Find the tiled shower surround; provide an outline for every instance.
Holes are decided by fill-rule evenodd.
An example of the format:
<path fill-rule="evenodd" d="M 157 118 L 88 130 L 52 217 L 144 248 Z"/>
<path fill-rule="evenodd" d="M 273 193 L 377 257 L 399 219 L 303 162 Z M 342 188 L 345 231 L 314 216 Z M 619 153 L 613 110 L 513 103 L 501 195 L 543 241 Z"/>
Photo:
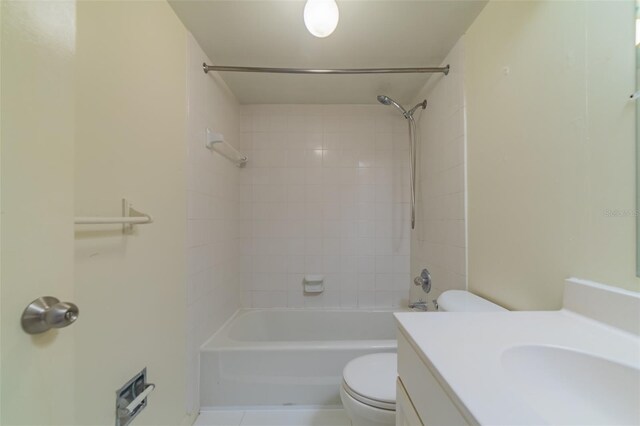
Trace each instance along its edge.
<path fill-rule="evenodd" d="M 407 304 L 409 284 L 409 150 L 407 124 L 397 110 L 386 106 L 296 105 L 251 105 L 241 107 L 240 147 L 249 157 L 249 164 L 240 172 L 239 203 L 240 280 L 242 287 L 242 302 L 245 307 L 295 307 L 389 308 Z M 304 274 L 324 274 L 325 291 L 320 294 L 304 294 L 303 287 Z"/>
<path fill-rule="evenodd" d="M 465 200 L 466 189 L 465 178 L 465 104 L 463 78 L 464 36 L 454 47 L 442 63 L 451 65 L 451 71 L 447 77 L 438 76 L 430 80 L 415 102 L 428 98 L 428 108 L 419 116 L 419 131 L 417 181 L 417 217 L 416 228 L 411 237 L 411 270 L 413 276 L 417 276 L 422 268 L 429 268 L 432 278 L 432 290 L 427 296 L 417 287 L 411 286 L 412 299 L 434 300 L 444 291 L 452 289 L 466 290 L 466 245 Z"/>
<path fill-rule="evenodd" d="M 239 308 L 237 230 L 238 224 L 238 198 L 237 191 L 240 172 L 236 166 L 225 158 L 205 148 L 205 129 L 210 128 L 223 133 L 232 143 L 238 140 L 239 105 L 220 77 L 216 73 L 203 74 L 201 63 L 209 60 L 193 38 L 189 35 L 188 44 L 189 75 L 188 86 L 188 131 L 187 218 L 187 263 L 188 267 L 186 300 L 187 306 L 187 378 L 186 411 L 191 413 L 199 409 L 199 362 L 198 353 L 200 346 Z"/>

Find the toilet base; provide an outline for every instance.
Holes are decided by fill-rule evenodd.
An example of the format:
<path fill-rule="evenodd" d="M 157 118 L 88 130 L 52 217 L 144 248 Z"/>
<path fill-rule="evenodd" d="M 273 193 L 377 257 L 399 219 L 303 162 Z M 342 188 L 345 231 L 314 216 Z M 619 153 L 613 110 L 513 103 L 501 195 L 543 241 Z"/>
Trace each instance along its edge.
<path fill-rule="evenodd" d="M 352 423 L 353 426 L 395 426 L 395 410 L 386 410 L 364 404 L 356 400 L 347 393 L 342 385 L 340 391 L 340 396 L 345 410 Z"/>

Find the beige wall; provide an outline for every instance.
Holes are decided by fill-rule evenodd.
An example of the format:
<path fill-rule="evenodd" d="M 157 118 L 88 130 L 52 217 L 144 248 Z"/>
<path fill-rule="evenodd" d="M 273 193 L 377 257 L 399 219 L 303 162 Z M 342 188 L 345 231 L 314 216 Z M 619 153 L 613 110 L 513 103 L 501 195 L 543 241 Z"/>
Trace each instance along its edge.
<path fill-rule="evenodd" d="M 187 412 L 196 413 L 199 407 L 199 348 L 240 306 L 238 234 L 239 215 L 238 206 L 238 189 L 240 169 L 228 159 L 205 147 L 206 128 L 222 133 L 227 141 L 235 146 L 239 146 L 239 104 L 217 72 L 203 73 L 202 62 L 212 63 L 199 46 L 193 37 L 188 35 L 188 134 L 186 148 L 188 153 L 187 192 L 188 215 L 187 226 Z"/>
<path fill-rule="evenodd" d="M 79 2 L 77 10 L 77 116 L 75 176 L 75 214 L 80 215 L 121 215 L 120 201 L 124 196 L 133 201 L 138 209 L 153 215 L 154 224 L 137 226 L 135 235 L 123 235 L 119 226 L 94 226 L 76 227 L 75 293 L 82 314 L 76 326 L 76 379 L 77 423 L 84 425 L 111 425 L 114 421 L 114 391 L 146 365 L 149 380 L 157 385 L 146 408 L 134 422 L 141 425 L 178 425 L 184 416 L 185 387 L 186 225 L 186 82 L 187 32 L 166 2 L 129 2 Z"/>
<path fill-rule="evenodd" d="M 467 52 L 468 164 L 469 287 L 473 291 L 514 309 L 555 309 L 561 306 L 563 278 L 576 276 L 640 291 L 640 281 L 635 276 L 635 217 L 627 212 L 635 210 L 635 164 L 634 105 L 627 100 L 634 89 L 634 3 L 630 0 L 618 2 L 490 2 L 467 32 Z M 608 211 L 627 211 L 623 216 L 608 215 Z"/>
<path fill-rule="evenodd" d="M 416 115 L 418 127 L 418 149 L 416 175 L 417 186 L 416 195 L 416 228 L 411 233 L 411 277 L 418 276 L 423 268 L 429 269 L 432 277 L 432 290 L 427 296 L 420 287 L 411 285 L 411 299 L 433 301 L 444 291 L 452 289 L 466 289 L 465 169 L 465 109 L 463 84 L 464 74 L 464 40 L 460 39 L 441 64 L 452 66 L 448 76 L 439 75 L 433 76 L 414 100 L 414 105 L 426 98 L 428 102 L 427 108 Z"/>

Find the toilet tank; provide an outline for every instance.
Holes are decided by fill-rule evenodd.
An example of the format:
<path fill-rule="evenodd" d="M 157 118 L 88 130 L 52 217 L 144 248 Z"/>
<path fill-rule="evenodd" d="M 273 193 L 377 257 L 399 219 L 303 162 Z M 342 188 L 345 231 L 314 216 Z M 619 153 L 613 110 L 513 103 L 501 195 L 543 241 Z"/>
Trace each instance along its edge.
<path fill-rule="evenodd" d="M 438 311 L 459 312 L 489 312 L 506 311 L 508 310 L 500 306 L 467 291 L 457 290 L 449 290 L 442 293 L 437 299 Z"/>

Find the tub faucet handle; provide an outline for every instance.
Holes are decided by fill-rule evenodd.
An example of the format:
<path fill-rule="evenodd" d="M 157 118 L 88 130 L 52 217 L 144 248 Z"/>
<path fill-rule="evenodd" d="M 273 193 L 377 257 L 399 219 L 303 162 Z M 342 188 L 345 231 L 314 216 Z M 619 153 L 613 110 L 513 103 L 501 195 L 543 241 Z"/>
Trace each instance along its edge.
<path fill-rule="evenodd" d="M 425 293 L 429 293 L 431 289 L 431 283 L 432 281 L 430 273 L 428 269 L 424 268 L 419 276 L 415 277 L 414 282 L 415 286 L 421 286 L 423 290 Z"/>

